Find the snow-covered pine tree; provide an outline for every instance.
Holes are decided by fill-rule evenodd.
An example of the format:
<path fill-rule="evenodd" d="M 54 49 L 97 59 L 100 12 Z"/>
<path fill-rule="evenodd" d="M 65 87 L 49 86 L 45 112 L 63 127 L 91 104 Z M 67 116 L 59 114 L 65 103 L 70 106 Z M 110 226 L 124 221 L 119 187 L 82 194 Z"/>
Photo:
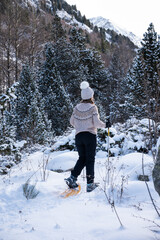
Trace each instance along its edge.
<path fill-rule="evenodd" d="M 112 58 L 111 61 L 110 66 L 109 64 L 109 69 L 111 73 L 111 79 L 110 83 L 111 87 L 110 96 L 110 117 L 112 120 L 112 122 L 121 121 L 121 113 L 120 102 L 122 99 L 120 98 L 121 92 L 121 83 L 122 79 L 121 66 L 119 59 L 118 54 L 114 53 Z"/>
<path fill-rule="evenodd" d="M 57 67 L 58 71 L 59 72 L 63 82 L 66 90 L 68 91 L 68 86 L 70 79 L 70 78 L 69 74 L 70 70 L 74 68 L 74 65 L 77 60 L 76 59 L 76 54 L 72 54 L 75 53 L 71 50 L 73 50 L 73 46 L 68 42 L 66 38 L 63 37 L 56 41 L 53 46 L 54 52 L 54 53 L 53 57 Z"/>
<path fill-rule="evenodd" d="M 3 95 L 0 95 L 0 132 L 0 155 L 8 155 L 12 154 L 13 146 L 14 146 L 15 136 L 16 129 L 11 120 L 12 116 L 11 115 L 11 108 L 9 112 L 9 110 L 8 106 L 11 100 L 10 97 L 5 94 L 1 94 Z"/>
<path fill-rule="evenodd" d="M 132 114 L 136 115 L 139 117 L 146 117 L 154 121 L 149 120 L 150 136 L 150 148 L 152 148 L 153 144 L 155 145 L 157 140 L 158 132 L 158 127 L 160 119 L 160 90 L 159 86 L 160 82 L 160 47 L 156 32 L 155 32 L 153 24 L 151 23 L 147 31 L 144 36 L 142 43 L 142 48 L 139 49 L 137 56 L 132 67 L 128 76 L 128 80 L 127 89 L 129 94 L 126 95 L 126 101 L 130 111 L 132 108 Z"/>
<path fill-rule="evenodd" d="M 28 128 L 28 123 L 27 125 L 29 110 L 29 108 L 31 104 L 33 94 L 35 90 L 35 86 L 34 85 L 30 67 L 28 65 L 24 65 L 21 72 L 19 80 L 19 84 L 17 88 L 16 95 L 17 96 L 15 110 L 16 121 L 17 131 L 17 135 L 18 139 L 27 139 L 28 136 L 30 131 Z"/>
<path fill-rule="evenodd" d="M 129 115 L 132 114 L 133 116 L 133 114 L 138 117 L 144 117 L 146 114 L 146 94 L 145 83 L 144 70 L 144 66 L 141 55 L 139 52 L 133 62 L 132 67 L 128 73 L 126 79 L 127 87 L 126 85 L 127 89 L 125 96 L 126 104 L 126 108 Z"/>
<path fill-rule="evenodd" d="M 16 128 L 14 124 L 14 117 L 13 113 L 12 102 L 14 102 L 15 98 L 14 89 L 15 91 L 15 83 L 10 89 L 8 89 L 6 94 L 4 94 L 0 95 L 0 174 L 4 174 L 8 172 L 11 166 L 20 161 L 21 157 L 21 155 L 15 143 L 16 139 Z"/>
<path fill-rule="evenodd" d="M 64 130 L 68 127 L 69 123 L 69 118 L 71 114 L 72 110 L 72 105 L 69 97 L 65 90 L 61 77 L 58 71 L 57 72 L 57 67 L 55 62 L 54 51 L 52 44 L 47 44 L 45 50 L 45 54 L 46 58 L 42 69 L 41 70 L 41 75 L 39 81 L 39 87 L 45 102 L 45 109 L 48 115 L 48 116 L 52 123 L 52 130 L 57 134 L 62 134 Z"/>
<path fill-rule="evenodd" d="M 86 68 L 80 63 L 79 50 L 76 46 L 74 46 L 70 43 L 64 38 L 60 38 L 53 46 L 54 50 L 54 58 L 57 68 L 62 80 L 66 91 L 69 95 L 72 102 L 75 103 L 78 99 L 78 98 L 74 96 L 80 96 L 80 90 L 79 85 L 80 87 L 80 82 L 86 80 L 86 76 L 88 71 L 88 69 Z"/>
<path fill-rule="evenodd" d="M 31 104 L 29 108 L 28 119 L 28 127 L 30 130 L 30 136 L 29 136 L 32 140 L 33 143 L 39 143 L 41 144 L 48 143 L 52 140 L 53 136 L 53 133 L 51 129 L 51 121 L 48 120 L 48 117 L 46 112 L 45 111 L 44 99 L 43 99 L 41 94 L 36 86 L 35 91 L 33 94 L 33 98 L 31 102 Z"/>
<path fill-rule="evenodd" d="M 59 39 L 63 37 L 65 37 L 65 32 L 62 26 L 60 17 L 59 17 L 56 13 L 52 23 L 52 26 L 51 39 L 55 42 Z"/>
<path fill-rule="evenodd" d="M 136 114 L 140 117 L 144 116 L 151 118 L 157 122 L 159 117 L 159 108 L 160 104 L 159 100 L 160 92 L 159 86 L 160 78 L 160 45 L 157 38 L 157 33 L 155 32 L 153 24 L 151 23 L 147 31 L 144 36 L 142 43 L 142 48 L 139 50 L 128 75 L 128 83 L 127 85 L 128 89 L 127 100 L 132 108 L 133 112 L 131 113 Z"/>
<path fill-rule="evenodd" d="M 72 45 L 79 49 L 84 49 L 85 43 L 85 37 L 81 35 L 83 34 L 80 33 L 80 30 L 75 29 L 77 28 L 72 28 L 70 31 L 70 41 Z"/>
<path fill-rule="evenodd" d="M 159 108 L 160 104 L 159 100 L 160 96 L 160 91 L 159 87 L 160 81 L 160 44 L 158 40 L 157 33 L 155 32 L 154 25 L 151 23 L 144 36 L 142 43 L 141 54 L 143 59 L 144 65 L 144 77 L 146 82 L 145 86 L 146 90 L 147 108 L 148 113 L 154 120 L 158 120 L 157 118 L 158 113 L 157 111 Z"/>
<path fill-rule="evenodd" d="M 24 65 L 19 79 L 19 84 L 17 88 L 16 94 L 17 98 L 16 100 L 15 111 L 17 130 L 17 135 L 18 139 L 24 139 L 32 143 L 41 143 L 39 144 L 45 143 L 49 141 L 49 136 L 52 137 L 51 134 L 51 124 L 48 120 L 47 115 L 45 112 L 43 100 L 41 95 L 38 89 L 33 71 L 32 71 L 28 65 Z"/>

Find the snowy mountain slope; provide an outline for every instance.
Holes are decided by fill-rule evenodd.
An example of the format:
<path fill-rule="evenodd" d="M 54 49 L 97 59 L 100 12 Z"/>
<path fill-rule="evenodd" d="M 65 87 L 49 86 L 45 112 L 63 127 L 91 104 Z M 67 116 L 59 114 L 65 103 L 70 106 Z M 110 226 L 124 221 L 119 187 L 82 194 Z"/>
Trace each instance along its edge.
<path fill-rule="evenodd" d="M 33 7 L 36 8 L 40 6 L 41 0 L 23 0 L 23 3 L 26 7 L 27 5 L 28 4 Z M 51 0 L 45 0 L 45 4 L 48 8 L 52 8 L 52 5 Z"/>
<path fill-rule="evenodd" d="M 101 27 L 107 30 L 108 29 L 115 31 L 118 34 L 120 34 L 125 36 L 129 38 L 136 46 L 140 47 L 141 45 L 141 39 L 135 35 L 133 33 L 123 29 L 119 27 L 115 24 L 113 23 L 108 19 L 106 19 L 102 17 L 97 17 L 95 18 L 91 18 L 90 20 L 93 24 L 94 25 L 100 28 Z M 107 40 L 109 39 L 107 35 Z"/>
<path fill-rule="evenodd" d="M 28 2 L 31 6 L 36 7 L 40 6 L 40 3 L 43 1 L 39 0 L 23 0 L 23 3 L 26 5 Z M 47 6 L 51 8 L 52 6 L 51 0 L 45 0 L 46 7 Z"/>
<path fill-rule="evenodd" d="M 72 25 L 73 26 L 77 26 L 82 29 L 85 30 L 90 33 L 91 32 L 93 31 L 86 25 L 82 23 L 77 21 L 74 16 L 72 16 L 69 14 L 63 9 L 62 10 L 58 10 L 57 9 L 56 14 L 68 24 Z M 24 4 L 27 8 L 28 4 L 34 8 L 36 8 L 40 7 L 41 0 L 24 0 L 23 4 Z M 51 0 L 45 0 L 45 4 L 48 9 L 51 9 L 52 12 L 53 8 L 52 10 L 52 4 Z"/>
<path fill-rule="evenodd" d="M 63 9 L 61 10 L 57 10 L 57 12 L 56 12 L 58 16 L 62 19 L 67 23 L 73 26 L 77 26 L 82 29 L 85 30 L 90 33 L 91 32 L 93 31 L 88 27 L 88 26 L 77 21 L 73 15 L 73 17 L 69 14 Z"/>

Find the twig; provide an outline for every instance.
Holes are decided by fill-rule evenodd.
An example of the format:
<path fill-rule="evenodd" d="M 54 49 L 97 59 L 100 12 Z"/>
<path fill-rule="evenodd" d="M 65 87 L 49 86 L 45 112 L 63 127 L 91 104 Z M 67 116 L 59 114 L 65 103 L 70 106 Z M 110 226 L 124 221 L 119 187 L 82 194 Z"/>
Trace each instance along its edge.
<path fill-rule="evenodd" d="M 103 190 L 108 202 L 111 206 L 111 209 L 112 207 L 114 211 L 119 222 L 121 226 L 122 228 L 123 226 L 123 225 L 121 221 L 115 206 L 114 201 L 112 203 L 108 196 L 106 192 L 106 188 Z"/>
<path fill-rule="evenodd" d="M 146 221 L 150 222 L 154 224 L 159 228 L 160 228 L 160 225 L 155 222 L 155 221 L 148 219 L 138 216 L 133 215 L 134 217 L 142 219 L 145 221 Z"/>

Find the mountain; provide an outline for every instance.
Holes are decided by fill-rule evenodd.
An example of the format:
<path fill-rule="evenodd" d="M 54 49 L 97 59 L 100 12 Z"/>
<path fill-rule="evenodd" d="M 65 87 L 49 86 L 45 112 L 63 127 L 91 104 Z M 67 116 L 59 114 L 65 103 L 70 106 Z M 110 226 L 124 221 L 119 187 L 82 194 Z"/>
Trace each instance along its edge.
<path fill-rule="evenodd" d="M 76 5 L 69 5 L 66 1 L 62 0 L 0 0 L 0 12 L 1 16 L 0 21 L 0 30 L 1 34 L 0 43 L 0 66 L 4 66 L 0 70 L 0 93 L 2 93 L 13 84 L 18 81 L 23 64 L 28 63 L 32 66 L 36 64 L 38 54 L 44 49 L 45 44 L 49 42 L 56 43 L 57 39 L 55 38 L 58 36 L 64 37 L 69 44 L 70 40 L 71 30 L 74 28 L 84 37 L 84 44 L 87 49 L 95 49 L 103 61 L 106 68 L 111 68 L 114 59 L 121 64 L 121 72 L 126 74 L 136 54 L 137 47 L 137 43 L 135 35 L 127 33 L 102 17 L 96 18 L 89 20 L 77 9 Z M 58 15 L 59 20 L 56 20 Z"/>
<path fill-rule="evenodd" d="M 23 0 L 22 3 L 26 6 L 31 6 L 37 9 L 46 10 L 50 11 L 51 12 L 56 12 L 58 16 L 62 19 L 68 24 L 72 25 L 73 26 L 77 26 L 82 29 L 88 32 L 89 33 L 91 33 L 94 26 L 97 26 L 98 28 L 102 28 L 106 30 L 106 40 L 110 42 L 111 40 L 111 35 L 108 30 L 109 30 L 113 31 L 119 35 L 121 35 L 129 38 L 136 46 L 140 47 L 141 45 L 141 39 L 134 34 L 133 33 L 121 28 L 114 23 L 112 22 L 108 19 L 101 17 L 101 16 L 89 19 L 86 19 L 86 17 L 81 15 L 80 11 L 78 11 L 75 5 L 70 6 L 66 1 L 62 0 L 58 1 L 52 0 L 44 0 L 46 1 L 38 0 Z"/>
<path fill-rule="evenodd" d="M 134 34 L 133 33 L 121 28 L 115 24 L 113 23 L 108 19 L 102 18 L 104 17 L 98 16 L 100 17 L 91 18 L 90 20 L 92 24 L 93 22 L 93 25 L 98 27 L 99 28 L 104 28 L 106 31 L 106 40 L 110 41 L 111 36 L 110 35 L 107 31 L 110 30 L 115 32 L 119 35 L 120 34 L 129 38 L 136 46 L 140 47 L 141 45 L 141 39 Z"/>

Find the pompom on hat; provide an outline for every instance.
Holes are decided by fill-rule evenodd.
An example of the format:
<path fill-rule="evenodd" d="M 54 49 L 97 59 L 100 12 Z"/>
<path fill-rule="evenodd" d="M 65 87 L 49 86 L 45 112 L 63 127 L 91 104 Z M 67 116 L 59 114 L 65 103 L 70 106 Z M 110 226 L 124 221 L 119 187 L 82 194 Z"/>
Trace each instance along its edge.
<path fill-rule="evenodd" d="M 94 94 L 94 91 L 89 87 L 89 83 L 87 81 L 83 81 L 80 85 L 81 93 L 81 97 L 84 101 L 85 100 L 92 98 Z"/>

